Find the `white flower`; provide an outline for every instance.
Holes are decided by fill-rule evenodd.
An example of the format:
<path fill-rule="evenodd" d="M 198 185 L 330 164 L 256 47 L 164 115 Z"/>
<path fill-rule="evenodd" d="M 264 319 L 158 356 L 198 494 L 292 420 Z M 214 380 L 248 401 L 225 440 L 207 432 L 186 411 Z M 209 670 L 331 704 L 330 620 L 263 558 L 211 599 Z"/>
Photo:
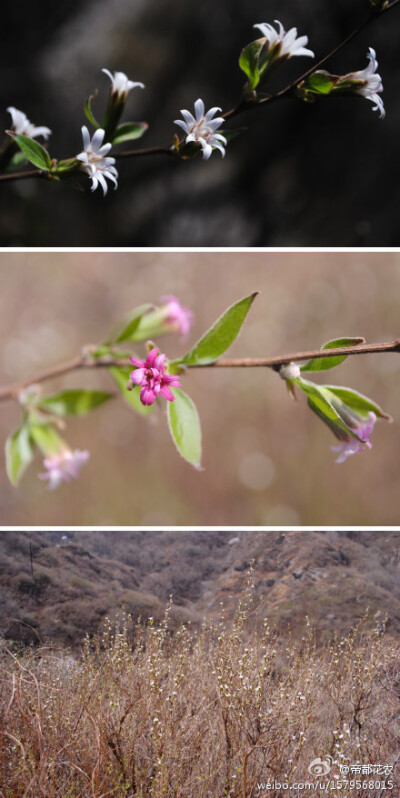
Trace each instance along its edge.
<path fill-rule="evenodd" d="M 48 127 L 42 126 L 36 126 L 30 122 L 25 113 L 13 107 L 8 107 L 7 111 L 11 114 L 14 132 L 18 135 L 25 135 L 30 138 L 35 138 L 41 135 L 46 141 L 52 132 Z"/>
<path fill-rule="evenodd" d="M 120 98 L 123 94 L 127 95 L 133 88 L 137 87 L 144 88 L 144 84 L 140 82 L 134 82 L 129 80 L 125 73 L 121 72 L 114 72 L 114 76 L 108 69 L 103 68 L 102 71 L 110 78 L 111 82 L 111 93 L 117 93 Z"/>
<path fill-rule="evenodd" d="M 91 190 L 94 191 L 100 183 L 103 190 L 103 195 L 106 195 L 108 188 L 105 177 L 109 179 L 115 184 L 115 188 L 117 188 L 117 183 L 118 173 L 115 167 L 115 158 L 111 157 L 105 157 L 112 147 L 111 143 L 102 144 L 106 132 L 100 128 L 96 130 L 91 140 L 87 126 L 82 126 L 82 133 L 84 150 L 75 157 L 82 162 L 82 168 L 91 177 L 92 183 Z"/>
<path fill-rule="evenodd" d="M 374 111 L 379 110 L 381 119 L 385 117 L 385 111 L 383 101 L 378 93 L 382 92 L 383 88 L 381 76 L 375 73 L 379 64 L 376 59 L 376 52 L 371 46 L 367 55 L 369 63 L 365 69 L 353 73 L 343 78 L 357 81 L 361 81 L 363 85 L 359 87 L 354 87 L 354 91 L 369 100 L 375 103 Z"/>
<path fill-rule="evenodd" d="M 279 371 L 279 374 L 283 380 L 291 380 L 296 379 L 301 376 L 301 371 L 299 366 L 292 362 L 281 367 Z"/>
<path fill-rule="evenodd" d="M 201 145 L 203 153 L 203 158 L 207 159 L 211 156 L 213 148 L 218 149 L 224 158 L 225 153 L 225 149 L 223 145 L 227 145 L 227 139 L 222 135 L 214 132 L 225 121 L 223 117 L 212 118 L 217 112 L 223 110 L 218 107 L 213 107 L 206 114 L 203 100 L 199 99 L 194 103 L 195 117 L 188 110 L 180 110 L 184 120 L 175 120 L 174 123 L 181 127 L 187 135 L 185 139 L 186 143 L 193 142 L 197 142 Z"/>
<path fill-rule="evenodd" d="M 90 455 L 88 451 L 75 450 L 74 452 L 66 448 L 62 453 L 55 453 L 45 459 L 43 463 L 48 473 L 39 474 L 39 479 L 49 479 L 48 490 L 54 490 L 63 482 L 70 482 L 72 478 L 77 479 L 79 476 L 79 472 L 83 464 L 89 459 Z"/>
<path fill-rule="evenodd" d="M 277 57 L 306 56 L 314 57 L 314 53 L 310 50 L 304 47 L 308 42 L 308 36 L 302 36 L 297 39 L 297 28 L 292 28 L 286 33 L 281 23 L 277 19 L 275 22 L 279 28 L 277 32 L 272 25 L 267 23 L 262 23 L 252 26 L 258 28 L 269 43 L 269 48 L 279 46 L 279 53 Z"/>

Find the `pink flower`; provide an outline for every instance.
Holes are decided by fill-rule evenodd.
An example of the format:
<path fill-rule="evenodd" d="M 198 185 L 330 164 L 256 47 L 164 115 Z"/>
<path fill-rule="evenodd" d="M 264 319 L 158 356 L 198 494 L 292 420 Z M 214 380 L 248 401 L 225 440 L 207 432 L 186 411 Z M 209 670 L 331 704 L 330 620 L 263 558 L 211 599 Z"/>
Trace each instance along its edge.
<path fill-rule="evenodd" d="M 49 479 L 48 489 L 53 490 L 63 482 L 70 482 L 72 478 L 77 479 L 82 465 L 89 459 L 90 455 L 88 451 L 75 450 L 74 452 L 66 448 L 62 453 L 54 453 L 50 456 L 44 459 L 44 465 L 48 473 L 39 474 L 39 479 Z"/>
<path fill-rule="evenodd" d="M 158 355 L 158 348 L 153 348 L 147 356 L 146 361 L 144 361 L 134 357 L 130 357 L 131 362 L 137 367 L 130 375 L 130 379 L 133 385 L 141 385 L 140 398 L 141 402 L 145 405 L 152 405 L 159 394 L 169 401 L 174 401 L 175 398 L 168 386 L 179 387 L 181 384 L 176 377 L 167 375 L 165 371 L 165 364 L 166 354 Z"/>
<path fill-rule="evenodd" d="M 181 305 L 177 297 L 170 295 L 160 297 L 160 302 L 165 303 L 165 320 L 176 328 L 180 334 L 180 335 L 185 336 L 189 331 L 192 323 L 193 315 L 192 311 L 188 308 Z"/>
<path fill-rule="evenodd" d="M 371 411 L 368 415 L 368 419 L 362 420 L 356 425 L 350 424 L 351 428 L 361 440 L 361 442 L 349 436 L 345 437 L 345 433 L 343 431 L 343 439 L 338 446 L 331 446 L 332 451 L 340 452 L 336 462 L 339 463 L 343 463 L 348 457 L 358 453 L 366 448 L 370 449 L 372 448 L 372 444 L 370 440 L 377 417 L 375 413 Z"/>

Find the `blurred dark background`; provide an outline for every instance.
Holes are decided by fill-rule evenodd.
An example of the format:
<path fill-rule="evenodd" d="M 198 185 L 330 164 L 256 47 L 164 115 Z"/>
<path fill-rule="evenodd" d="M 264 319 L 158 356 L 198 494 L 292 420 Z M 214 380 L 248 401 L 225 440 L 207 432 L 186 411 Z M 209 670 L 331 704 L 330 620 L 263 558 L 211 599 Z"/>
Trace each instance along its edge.
<path fill-rule="evenodd" d="M 176 162 L 163 156 L 129 160 L 120 164 L 120 186 L 103 198 L 100 190 L 91 196 L 87 179 L 85 193 L 29 180 L 2 185 L 0 197 L 0 246 L 399 246 L 399 229 L 396 212 L 400 171 L 398 152 L 400 73 L 397 34 L 400 16 L 398 8 L 369 27 L 328 65 L 334 72 L 343 73 L 365 68 L 368 46 L 375 47 L 385 88 L 386 120 L 380 120 L 371 103 L 357 98 L 338 98 L 309 105 L 289 100 L 238 118 L 232 126 L 249 125 L 249 130 L 230 144 L 224 161 L 216 152 L 209 161 Z M 64 158 L 80 152 L 84 100 L 97 86 L 99 94 L 94 106 L 100 116 L 109 90 L 109 79 L 99 71 L 103 67 L 126 72 L 132 80 L 145 82 L 146 90 L 136 89 L 129 95 L 125 120 L 148 120 L 151 128 L 136 146 L 169 145 L 181 107 L 192 109 L 196 97 L 202 97 L 207 107 L 220 104 L 225 111 L 238 101 L 244 79 L 236 63 L 242 47 L 258 35 L 252 24 L 280 19 L 287 29 L 296 25 L 300 35 L 306 34 L 318 58 L 334 47 L 368 11 L 368 0 L 308 0 L 254 0 L 250 2 L 203 0 L 200 4 L 179 0 L 84 0 L 56 3 L 46 0 L 36 5 L 6 4 L 1 17 L 0 124 L 7 129 L 11 119 L 5 110 L 10 104 L 26 112 L 32 122 L 52 128 L 51 155 Z M 309 67 L 312 59 L 294 57 L 276 77 L 281 87 Z"/>

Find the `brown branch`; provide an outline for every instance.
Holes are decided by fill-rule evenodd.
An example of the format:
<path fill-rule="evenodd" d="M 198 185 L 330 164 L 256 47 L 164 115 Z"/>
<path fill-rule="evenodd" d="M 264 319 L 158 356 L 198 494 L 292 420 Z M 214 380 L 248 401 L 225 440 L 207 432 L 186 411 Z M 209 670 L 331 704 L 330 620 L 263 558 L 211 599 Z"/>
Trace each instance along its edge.
<path fill-rule="evenodd" d="M 47 173 L 41 170 L 28 170 L 30 171 L 25 171 L 8 173 L 0 175 L 0 181 L 6 182 L 16 180 L 20 180 L 30 178 L 42 178 L 47 177 Z"/>
<path fill-rule="evenodd" d="M 155 155 L 158 154 L 168 155 L 170 156 L 176 154 L 174 150 L 172 149 L 159 146 L 155 146 L 153 147 L 124 151 L 117 153 L 113 153 L 113 157 L 117 160 L 122 159 L 126 157 Z"/>
<path fill-rule="evenodd" d="M 296 86 L 319 68 L 351 42 L 362 30 L 379 17 L 383 16 L 400 4 L 400 0 L 394 0 L 384 9 L 377 11 L 371 7 L 369 15 L 344 40 L 325 56 L 290 84 L 275 94 L 258 100 L 252 100 L 242 97 L 237 105 L 221 115 L 226 120 L 233 118 L 244 112 L 266 105 L 289 96 Z M 144 156 L 161 154 L 170 156 L 178 154 L 172 145 L 166 147 L 160 146 L 130 150 L 112 154 L 116 160 L 132 157 Z M 16 172 L 0 175 L 0 181 L 7 182 L 30 178 L 42 178 L 51 177 L 51 174 L 41 170 L 31 170 L 20 172 Z"/>
<path fill-rule="evenodd" d="M 266 358 L 250 358 L 220 359 L 210 364 L 194 364 L 186 366 L 182 364 L 183 368 L 191 369 L 196 368 L 237 368 L 260 367 L 269 368 L 276 370 L 290 362 L 296 362 L 309 360 L 313 358 L 326 358 L 344 355 L 351 356 L 365 354 L 392 352 L 400 352 L 400 339 L 389 342 L 370 344 L 363 343 L 352 347 L 342 347 L 320 350 L 313 350 L 282 355 Z M 118 358 L 105 356 L 100 359 L 91 359 L 86 355 L 81 355 L 31 377 L 0 389 L 0 401 L 18 398 L 19 393 L 30 386 L 58 377 L 71 372 L 83 369 L 91 369 L 132 366 L 129 358 Z"/>

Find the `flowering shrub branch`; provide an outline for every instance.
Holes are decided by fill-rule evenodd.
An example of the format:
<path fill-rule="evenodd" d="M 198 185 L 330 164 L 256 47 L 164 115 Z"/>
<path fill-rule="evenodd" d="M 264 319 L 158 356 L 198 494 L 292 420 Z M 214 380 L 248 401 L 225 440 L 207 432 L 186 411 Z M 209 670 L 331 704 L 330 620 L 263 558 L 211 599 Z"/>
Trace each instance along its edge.
<path fill-rule="evenodd" d="M 85 115 L 94 129 L 92 137 L 86 125 L 82 127 L 83 152 L 63 160 L 52 158 L 46 148 L 35 139 L 41 137 L 47 140 L 52 132 L 47 127 L 33 125 L 23 112 L 13 107 L 7 108 L 12 118 L 12 127 L 0 153 L 0 180 L 9 181 L 32 178 L 45 178 L 56 182 L 87 174 L 91 180 L 91 190 L 101 187 L 105 196 L 108 189 L 107 179 L 117 188 L 118 182 L 117 160 L 130 157 L 151 156 L 161 154 L 188 160 L 202 153 L 203 159 L 209 159 L 216 149 L 224 156 L 229 141 L 244 130 L 220 129 L 223 124 L 242 113 L 287 97 L 309 102 L 340 93 L 372 100 L 382 119 L 386 114 L 380 94 L 383 90 L 382 80 L 377 71 L 378 66 L 375 50 L 369 46 L 367 67 L 342 75 L 335 75 L 319 68 L 349 43 L 368 25 L 400 4 L 400 0 L 368 0 L 369 13 L 356 29 L 331 51 L 292 82 L 274 94 L 269 94 L 266 89 L 270 76 L 283 66 L 288 59 L 297 56 L 314 58 L 314 52 L 307 48 L 308 38 L 305 34 L 298 37 L 296 28 L 285 31 L 281 22 L 254 24 L 262 36 L 248 45 L 240 53 L 239 64 L 247 79 L 240 101 L 231 109 L 223 113 L 221 108 L 215 107 L 206 112 L 203 100 L 199 97 L 194 104 L 195 115 L 184 108 L 181 112 L 183 119 L 174 120 L 184 133 L 183 139 L 176 135 L 173 144 L 109 153 L 116 145 L 141 138 L 148 128 L 147 122 L 120 122 L 129 93 L 134 89 L 145 88 L 143 83 L 131 81 L 123 72 L 112 73 L 106 68 L 101 69 L 112 82 L 105 111 L 100 123 L 93 114 L 92 103 L 95 93 L 88 98 L 84 106 Z M 28 162 L 37 168 L 18 172 L 16 166 Z"/>
<path fill-rule="evenodd" d="M 124 400 L 136 414 L 146 416 L 153 412 L 155 406 L 166 399 L 169 429 L 174 443 L 181 456 L 197 469 L 201 469 L 201 430 L 199 417 L 194 402 L 181 388 L 192 368 L 243 368 L 264 367 L 278 372 L 293 397 L 300 391 L 306 395 L 309 407 L 331 430 L 340 443 L 332 449 L 338 453 L 337 462 L 342 462 L 352 455 L 371 447 L 371 436 L 377 419 L 393 420 L 375 401 L 350 388 L 332 385 L 317 385 L 302 374 L 325 371 L 340 365 L 348 356 L 388 352 L 400 353 L 400 339 L 385 343 L 367 344 L 362 337 L 338 338 L 328 342 L 320 349 L 266 358 L 222 358 L 239 334 L 257 294 L 253 293 L 232 304 L 185 354 L 171 361 L 152 340 L 165 334 L 178 333 L 183 339 L 187 337 L 193 317 L 192 311 L 170 295 L 162 297 L 160 306 L 147 303 L 133 309 L 111 331 L 102 343 L 84 347 L 80 355 L 41 373 L 0 390 L 0 401 L 16 400 L 22 410 L 22 423 L 9 437 L 6 444 L 6 465 L 10 481 L 16 486 L 37 450 L 43 455 L 45 471 L 38 476 L 46 480 L 50 489 L 79 476 L 79 471 L 89 458 L 87 450 L 72 450 L 60 434 L 65 428 L 67 415 L 84 415 L 115 397 L 113 392 L 82 389 L 67 390 L 48 396 L 44 394 L 41 383 L 83 369 L 106 369 Z M 125 346 L 145 341 L 146 358 L 132 354 Z"/>

